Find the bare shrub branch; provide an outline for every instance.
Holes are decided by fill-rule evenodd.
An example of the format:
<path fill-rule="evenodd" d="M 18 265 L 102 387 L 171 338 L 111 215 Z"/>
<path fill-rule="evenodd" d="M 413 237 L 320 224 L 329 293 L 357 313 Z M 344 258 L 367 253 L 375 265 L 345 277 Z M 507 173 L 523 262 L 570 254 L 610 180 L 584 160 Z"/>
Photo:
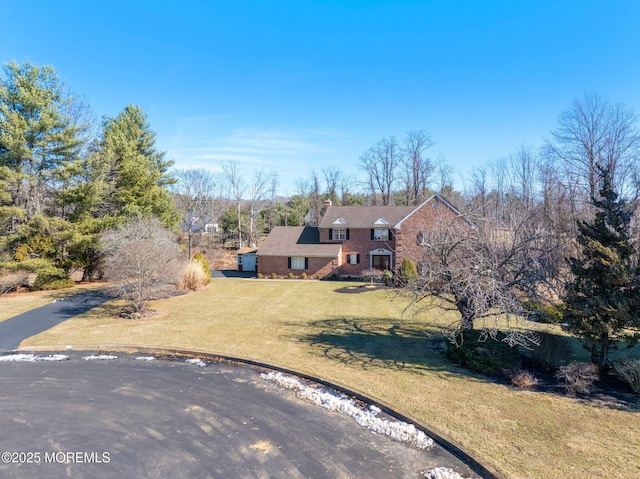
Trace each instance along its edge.
<path fill-rule="evenodd" d="M 104 256 L 105 278 L 117 284 L 117 294 L 129 302 L 134 312 L 142 311 L 159 287 L 166 284 L 175 284 L 177 277 L 181 255 L 170 231 L 163 227 L 157 218 L 136 218 L 117 228 L 108 231 L 102 235 L 100 241 Z"/>

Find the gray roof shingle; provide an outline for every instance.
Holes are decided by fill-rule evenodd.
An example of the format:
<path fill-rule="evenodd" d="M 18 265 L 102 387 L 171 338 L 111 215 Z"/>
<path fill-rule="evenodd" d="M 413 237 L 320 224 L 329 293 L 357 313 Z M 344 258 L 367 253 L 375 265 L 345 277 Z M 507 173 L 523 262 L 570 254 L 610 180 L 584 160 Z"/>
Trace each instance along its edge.
<path fill-rule="evenodd" d="M 379 224 L 375 223 L 380 219 L 384 219 L 387 223 L 389 228 L 391 228 L 416 209 L 416 206 L 328 206 L 320 222 L 319 226 L 323 228 L 348 227 L 353 228 L 365 228 L 386 227 L 385 223 Z M 338 223 L 333 223 L 340 218 L 346 222 L 344 224 Z"/>
<path fill-rule="evenodd" d="M 315 227 L 296 227 L 276 226 L 271 231 L 258 251 L 258 256 L 288 256 L 323 257 L 336 257 L 340 255 L 342 248 L 341 244 L 319 244 L 319 229 Z"/>

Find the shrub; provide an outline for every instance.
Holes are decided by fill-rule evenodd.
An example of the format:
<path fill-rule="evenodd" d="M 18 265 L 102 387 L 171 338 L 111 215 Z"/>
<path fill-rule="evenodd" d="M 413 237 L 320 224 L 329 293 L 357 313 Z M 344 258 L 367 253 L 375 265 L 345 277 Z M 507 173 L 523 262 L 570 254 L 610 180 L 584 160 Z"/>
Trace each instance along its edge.
<path fill-rule="evenodd" d="M 207 278 L 205 285 L 209 283 L 211 279 L 211 271 L 209 265 L 207 261 L 201 253 L 198 253 L 194 255 L 193 260 L 197 261 L 201 266 Z"/>
<path fill-rule="evenodd" d="M 179 278 L 179 272 L 183 263 L 180 259 L 181 255 L 175 245 L 175 239 L 172 233 L 162 225 L 156 217 L 138 217 L 101 234 L 99 242 L 104 261 L 105 278 L 114 282 L 116 294 L 128 302 L 134 313 L 144 311 L 149 300 L 166 284 L 175 284 Z"/>
<path fill-rule="evenodd" d="M 302 272 L 300 276 L 302 280 L 303 279 L 306 279 L 307 277 L 307 276 L 306 272 Z"/>
<path fill-rule="evenodd" d="M 416 280 L 418 276 L 417 268 L 415 263 L 407 258 L 403 258 L 399 272 L 399 278 L 401 285 L 405 285 L 410 284 Z"/>
<path fill-rule="evenodd" d="M 562 364 L 563 360 L 566 358 L 567 352 L 570 348 L 570 338 L 547 332 L 536 332 L 541 343 L 537 346 L 533 346 L 531 350 L 528 350 L 526 353 L 532 360 L 536 366 L 548 369 L 555 368 Z"/>
<path fill-rule="evenodd" d="M 520 368 L 521 362 L 521 358 L 517 349 L 510 346 L 501 340 L 505 338 L 505 334 L 499 333 L 496 340 L 485 340 L 481 341 L 481 332 L 476 330 L 469 330 L 464 332 L 464 341 L 459 345 L 452 343 L 448 343 L 447 355 L 453 362 L 467 369 L 475 371 L 492 376 L 500 376 L 504 370 L 516 370 Z"/>
<path fill-rule="evenodd" d="M 538 384 L 538 380 L 533 374 L 528 371 L 524 370 L 517 370 L 515 371 L 509 371 L 508 376 L 511 380 L 511 384 L 517 387 L 528 389 L 532 388 Z"/>
<path fill-rule="evenodd" d="M 276 279 L 277 277 L 276 273 L 274 272 L 275 273 L 271 273 L 270 278 L 272 279 Z"/>
<path fill-rule="evenodd" d="M 288 279 L 293 279 L 294 277 L 293 273 L 289 272 L 287 276 Z"/>
<path fill-rule="evenodd" d="M 68 288 L 74 286 L 74 282 L 66 271 L 60 268 L 53 266 L 48 266 L 40 269 L 32 286 L 32 290 L 54 290 Z"/>
<path fill-rule="evenodd" d="M 192 290 L 194 291 L 203 287 L 208 284 L 210 280 L 210 276 L 205 273 L 200 262 L 194 258 L 192 260 L 185 264 L 180 273 L 178 285 L 180 289 L 187 290 Z"/>
<path fill-rule="evenodd" d="M 37 286 L 35 282 L 32 289 L 37 290 L 35 289 L 44 290 L 57 290 L 69 288 L 75 286 L 75 282 L 70 278 L 60 279 L 43 282 L 43 283 Z"/>
<path fill-rule="evenodd" d="M 8 293 L 12 291 L 18 290 L 21 286 L 28 286 L 28 282 L 29 278 L 27 273 L 21 272 L 14 272 L 3 275 L 0 279 L 0 295 Z"/>
<path fill-rule="evenodd" d="M 257 277 L 258 279 L 262 279 L 263 278 L 263 274 L 261 273 L 257 273 Z"/>
<path fill-rule="evenodd" d="M 575 362 L 565 366 L 561 366 L 557 372 L 556 376 L 561 382 L 567 393 L 572 395 L 577 393 L 584 394 L 588 394 L 595 381 L 599 378 L 597 365 L 591 363 Z"/>
<path fill-rule="evenodd" d="M 527 301 L 523 304 L 532 320 L 538 322 L 555 324 L 563 322 L 563 313 L 561 308 L 553 305 L 545 305 L 532 301 Z"/>
<path fill-rule="evenodd" d="M 634 393 L 640 394 L 640 359 L 625 359 L 617 362 L 613 364 L 613 368 L 617 376 L 630 386 Z"/>

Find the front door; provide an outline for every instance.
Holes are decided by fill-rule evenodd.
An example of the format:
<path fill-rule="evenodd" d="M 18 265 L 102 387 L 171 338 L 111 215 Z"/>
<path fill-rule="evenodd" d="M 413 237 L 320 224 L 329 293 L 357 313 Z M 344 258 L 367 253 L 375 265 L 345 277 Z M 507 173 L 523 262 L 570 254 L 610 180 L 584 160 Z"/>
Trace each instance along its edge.
<path fill-rule="evenodd" d="M 372 255 L 372 268 L 376 270 L 391 270 L 390 259 L 390 255 Z"/>

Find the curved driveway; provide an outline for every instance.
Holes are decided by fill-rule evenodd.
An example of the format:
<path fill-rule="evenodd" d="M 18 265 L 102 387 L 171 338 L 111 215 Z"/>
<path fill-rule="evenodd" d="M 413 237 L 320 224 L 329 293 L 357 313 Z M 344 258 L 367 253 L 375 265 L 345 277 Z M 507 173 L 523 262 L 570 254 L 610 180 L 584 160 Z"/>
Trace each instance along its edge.
<path fill-rule="evenodd" d="M 15 362 L 0 361 L 0 421 L 2 458 L 17 462 L 0 462 L 0 477 L 25 478 L 71 477 L 114 478 L 131 477 L 168 478 L 419 478 L 422 471 L 439 466 L 453 467 L 467 477 L 477 477 L 464 464 L 438 446 L 428 450 L 420 450 L 380 435 L 374 435 L 350 418 L 301 401 L 290 392 L 261 378 L 256 368 L 232 364 L 212 364 L 202 367 L 180 361 L 144 360 L 118 352 L 117 359 L 84 359 L 91 353 L 69 352 L 65 361 Z"/>
<path fill-rule="evenodd" d="M 18 348 L 23 340 L 47 330 L 72 317 L 83 313 L 107 301 L 111 298 L 105 293 L 98 290 L 79 293 L 53 302 L 0 322 L 0 350 L 12 350 Z"/>

